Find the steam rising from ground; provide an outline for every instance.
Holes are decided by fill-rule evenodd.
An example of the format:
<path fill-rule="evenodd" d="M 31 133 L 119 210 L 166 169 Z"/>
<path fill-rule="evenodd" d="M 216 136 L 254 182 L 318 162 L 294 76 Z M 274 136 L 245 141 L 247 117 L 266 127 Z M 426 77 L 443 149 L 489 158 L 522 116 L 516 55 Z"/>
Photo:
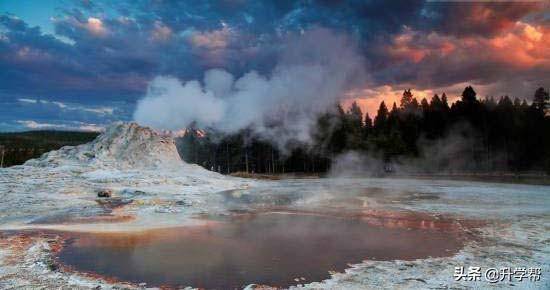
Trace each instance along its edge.
<path fill-rule="evenodd" d="M 494 166 L 499 170 L 505 171 L 509 169 L 503 164 L 503 154 L 496 153 L 490 157 L 473 163 L 475 151 L 483 148 L 481 136 L 467 123 L 458 123 L 450 129 L 442 139 L 431 140 L 421 137 L 417 144 L 419 151 L 419 157 L 405 156 L 384 156 L 383 152 L 372 150 L 368 152 L 347 151 L 335 157 L 328 175 L 332 177 L 367 176 L 380 176 L 386 172 L 401 175 L 424 173 L 431 174 L 446 174 L 487 171 Z"/>
<path fill-rule="evenodd" d="M 151 82 L 145 97 L 138 102 L 134 117 L 138 123 L 160 129 L 176 130 L 186 127 L 194 121 L 198 127 L 209 127 L 223 132 L 231 133 L 248 127 L 259 136 L 268 140 L 282 148 L 291 140 L 309 143 L 312 130 L 319 114 L 328 110 L 344 98 L 347 91 L 366 80 L 364 59 L 356 52 L 353 44 L 344 36 L 338 36 L 326 29 L 317 28 L 289 38 L 277 65 L 269 75 L 262 75 L 255 71 L 251 71 L 238 78 L 222 69 L 213 69 L 206 72 L 202 81 L 194 80 L 183 82 L 172 76 L 159 76 Z"/>

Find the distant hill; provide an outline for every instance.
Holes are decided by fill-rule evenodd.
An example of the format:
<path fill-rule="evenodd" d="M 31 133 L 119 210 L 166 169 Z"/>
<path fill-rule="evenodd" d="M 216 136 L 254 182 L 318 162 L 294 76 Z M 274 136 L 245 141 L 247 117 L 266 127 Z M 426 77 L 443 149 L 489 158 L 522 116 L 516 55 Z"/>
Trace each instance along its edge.
<path fill-rule="evenodd" d="M 0 160 L 4 151 L 3 161 L 0 162 L 5 167 L 22 164 L 27 160 L 41 156 L 43 153 L 58 149 L 68 145 L 73 146 L 89 142 L 97 137 L 100 133 L 96 132 L 83 132 L 63 131 L 46 130 L 42 131 L 32 131 L 20 132 L 0 133 Z"/>

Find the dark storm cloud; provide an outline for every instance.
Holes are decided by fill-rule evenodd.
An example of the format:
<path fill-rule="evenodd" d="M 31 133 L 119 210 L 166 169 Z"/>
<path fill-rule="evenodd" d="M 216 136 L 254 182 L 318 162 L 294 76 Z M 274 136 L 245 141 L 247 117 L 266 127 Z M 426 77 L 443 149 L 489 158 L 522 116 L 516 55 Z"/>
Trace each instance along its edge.
<path fill-rule="evenodd" d="M 430 2 L 426 4 L 421 13 L 426 17 L 426 29 L 435 31 L 442 33 L 462 36 L 471 35 L 475 35 L 488 37 L 497 34 L 514 26 L 516 22 L 521 20 L 526 16 L 530 14 L 539 12 L 546 8 L 547 4 L 543 1 L 485 2 Z"/>
<path fill-rule="evenodd" d="M 114 59 L 108 56 L 105 47 L 90 45 L 91 41 L 87 42 L 80 39 L 72 39 L 77 42 L 73 45 L 62 41 L 51 35 L 42 34 L 38 27 L 31 28 L 13 16 L 0 16 L 0 22 L 6 29 L 0 40 L 0 72 L 2 79 L 2 87 L 3 93 L 26 94 L 52 94 L 65 96 L 78 95 L 91 96 L 95 94 L 108 93 L 115 91 L 126 93 L 136 90 L 135 85 L 140 85 L 140 76 L 117 75 L 116 70 L 110 71 L 114 67 L 107 64 Z"/>
<path fill-rule="evenodd" d="M 426 31 L 421 28 L 407 27 L 393 36 L 390 42 L 382 45 L 378 50 L 379 68 L 374 74 L 378 81 L 395 85 L 407 83 L 420 89 L 449 86 L 459 83 L 470 83 L 488 86 L 487 94 L 510 94 L 523 97 L 530 96 L 536 87 L 547 86 L 550 81 L 550 50 L 546 47 L 549 40 L 550 26 L 539 18 L 525 17 L 518 20 L 516 11 L 513 18 L 501 21 L 511 24 L 502 25 L 484 33 L 482 29 L 470 34 L 466 29 L 459 34 L 451 32 L 443 32 L 437 29 Z M 505 16 L 505 11 L 500 11 L 501 18 Z"/>
<path fill-rule="evenodd" d="M 144 94 L 148 82 L 158 75 L 172 75 L 184 80 L 201 78 L 206 69 L 221 67 L 238 77 L 251 70 L 266 74 L 275 66 L 288 39 L 316 27 L 324 27 L 347 35 L 357 44 L 373 77 L 373 86 L 410 84 L 423 88 L 446 86 L 471 81 L 485 85 L 514 82 L 525 84 L 548 85 L 548 52 L 536 47 L 547 40 L 549 23 L 548 4 L 541 2 L 473 3 L 406 1 L 251 1 L 237 0 L 215 1 L 174 1 L 152 0 L 124 1 L 74 1 L 65 7 L 58 7 L 58 15 L 51 15 L 56 35 L 44 34 L 39 27 L 30 27 L 16 15 L 0 14 L 0 93 L 3 98 L 50 97 L 57 100 L 93 104 L 117 101 L 133 103 Z M 326 45 L 321 40 L 314 45 Z"/>
<path fill-rule="evenodd" d="M 378 1 L 202 1 L 164 1 L 152 0 L 120 2 L 80 1 L 73 7 L 60 7 L 60 14 L 53 18 L 56 36 L 42 34 L 39 27 L 30 27 L 14 15 L 2 15 L 3 39 L 0 43 L 3 55 L 0 65 L 3 69 L 4 91 L 18 93 L 37 93 L 46 92 L 68 98 L 84 95 L 107 99 L 123 96 L 136 96 L 142 93 L 148 80 L 159 74 L 175 75 L 183 79 L 200 77 L 206 68 L 223 67 L 239 76 L 252 68 L 266 73 L 274 66 L 283 39 L 290 34 L 316 26 L 328 27 L 354 36 L 368 52 L 368 40 L 383 33 L 395 33 L 404 24 L 413 24 L 420 16 L 421 2 L 415 1 L 402 6 L 396 2 Z"/>

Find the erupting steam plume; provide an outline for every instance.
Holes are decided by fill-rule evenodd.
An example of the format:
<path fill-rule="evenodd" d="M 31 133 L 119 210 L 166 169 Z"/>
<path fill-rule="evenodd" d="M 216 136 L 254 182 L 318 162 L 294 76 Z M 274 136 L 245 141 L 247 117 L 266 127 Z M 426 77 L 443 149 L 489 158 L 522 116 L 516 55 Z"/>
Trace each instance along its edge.
<path fill-rule="evenodd" d="M 173 130 L 188 126 L 193 121 L 200 127 L 209 127 L 229 133 L 245 128 L 250 128 L 252 132 L 283 148 L 290 139 L 305 142 L 310 142 L 311 131 L 319 113 L 327 111 L 344 98 L 347 91 L 366 81 L 365 65 L 364 61 L 348 38 L 336 35 L 327 29 L 317 28 L 308 31 L 301 35 L 289 38 L 277 64 L 269 75 L 262 75 L 255 71 L 250 71 L 237 79 L 230 73 L 222 69 L 213 69 L 205 72 L 203 81 L 194 80 L 183 82 L 171 76 L 159 76 L 151 82 L 146 96 L 138 102 L 134 117 L 137 122 L 159 129 Z"/>

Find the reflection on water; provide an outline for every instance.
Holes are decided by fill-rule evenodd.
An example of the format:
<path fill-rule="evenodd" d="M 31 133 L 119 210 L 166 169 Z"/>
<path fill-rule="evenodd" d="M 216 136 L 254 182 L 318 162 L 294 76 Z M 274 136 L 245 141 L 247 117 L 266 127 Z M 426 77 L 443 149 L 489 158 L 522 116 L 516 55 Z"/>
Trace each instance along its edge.
<path fill-rule="evenodd" d="M 343 271 L 351 263 L 358 263 L 365 259 L 387 260 L 394 259 L 412 259 L 452 255 L 461 247 L 459 232 L 417 228 L 391 228 L 372 225 L 356 218 L 340 218 L 314 215 L 269 213 L 256 215 L 240 215 L 225 221 L 211 223 L 207 226 L 166 229 L 130 234 L 78 234 L 61 252 L 59 258 L 61 262 L 76 269 L 134 282 L 145 282 L 153 286 L 189 286 L 211 289 L 223 289 L 240 288 L 251 283 L 284 287 L 301 283 L 324 280 L 329 277 L 329 271 Z"/>

